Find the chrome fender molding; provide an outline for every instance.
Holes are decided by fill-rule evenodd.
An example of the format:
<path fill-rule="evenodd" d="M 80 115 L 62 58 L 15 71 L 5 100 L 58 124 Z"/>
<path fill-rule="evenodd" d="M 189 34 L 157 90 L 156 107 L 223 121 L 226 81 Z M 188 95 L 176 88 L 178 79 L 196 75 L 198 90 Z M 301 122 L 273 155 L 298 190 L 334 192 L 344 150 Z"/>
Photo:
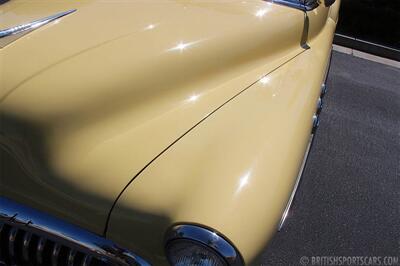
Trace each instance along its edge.
<path fill-rule="evenodd" d="M 4 48 L 7 45 L 38 28 L 62 17 L 70 14 L 76 11 L 78 9 L 72 9 L 67 11 L 58 13 L 47 17 L 23 24 L 12 27 L 6 29 L 0 30 L 0 48 Z"/>

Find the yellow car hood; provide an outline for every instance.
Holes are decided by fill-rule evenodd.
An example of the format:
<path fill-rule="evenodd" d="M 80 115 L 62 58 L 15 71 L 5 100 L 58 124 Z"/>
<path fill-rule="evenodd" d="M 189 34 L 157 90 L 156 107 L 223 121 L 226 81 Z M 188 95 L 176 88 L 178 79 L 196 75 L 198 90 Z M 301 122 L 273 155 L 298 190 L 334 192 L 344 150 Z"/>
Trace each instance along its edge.
<path fill-rule="evenodd" d="M 72 9 L 77 11 L 41 27 L 0 49 L 1 174 L 0 187 L 2 195 L 51 213 L 99 234 L 103 233 L 109 211 L 119 193 L 148 163 L 156 163 L 155 158 L 220 107 L 258 80 L 301 52 L 300 42 L 302 35 L 304 14 L 300 11 L 262 1 L 130 1 L 87 1 L 11 1 L 1 5 L 0 30 Z"/>

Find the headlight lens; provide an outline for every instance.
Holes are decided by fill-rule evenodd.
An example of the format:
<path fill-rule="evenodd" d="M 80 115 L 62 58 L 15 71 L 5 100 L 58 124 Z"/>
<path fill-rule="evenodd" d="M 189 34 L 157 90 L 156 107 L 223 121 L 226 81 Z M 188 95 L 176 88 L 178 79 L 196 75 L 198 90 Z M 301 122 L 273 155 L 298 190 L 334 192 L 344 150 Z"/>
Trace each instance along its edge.
<path fill-rule="evenodd" d="M 169 261 L 172 266 L 184 266 L 188 265 L 205 266 L 244 266 L 242 257 L 233 245 L 223 236 L 214 230 L 195 225 L 187 224 L 182 224 L 180 225 L 175 225 L 166 232 L 166 253 Z"/>
<path fill-rule="evenodd" d="M 175 240 L 169 243 L 167 247 L 167 255 L 171 265 L 178 266 L 196 265 L 197 266 L 227 266 L 227 263 L 223 259 L 223 258 L 210 248 L 209 248 L 202 244 L 191 240 L 181 239 L 183 240 Z"/>

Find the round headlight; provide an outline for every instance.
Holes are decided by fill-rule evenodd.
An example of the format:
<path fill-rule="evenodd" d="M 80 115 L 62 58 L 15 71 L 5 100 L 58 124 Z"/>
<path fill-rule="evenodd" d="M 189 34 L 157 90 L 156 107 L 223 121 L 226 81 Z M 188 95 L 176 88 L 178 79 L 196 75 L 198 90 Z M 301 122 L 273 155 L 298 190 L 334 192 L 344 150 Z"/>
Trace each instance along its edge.
<path fill-rule="evenodd" d="M 227 266 L 227 264 L 222 257 L 213 250 L 198 242 L 183 239 L 181 240 L 175 240 L 170 242 L 166 247 L 167 251 L 167 256 L 169 261 L 171 265 L 176 266 L 185 266 L 189 265 L 204 266 Z"/>
<path fill-rule="evenodd" d="M 184 266 L 188 265 L 205 266 L 239 266 L 243 265 L 242 258 L 233 245 L 215 231 L 195 225 L 178 225 L 171 228 L 166 235 L 166 252 L 168 260 L 172 266 Z"/>

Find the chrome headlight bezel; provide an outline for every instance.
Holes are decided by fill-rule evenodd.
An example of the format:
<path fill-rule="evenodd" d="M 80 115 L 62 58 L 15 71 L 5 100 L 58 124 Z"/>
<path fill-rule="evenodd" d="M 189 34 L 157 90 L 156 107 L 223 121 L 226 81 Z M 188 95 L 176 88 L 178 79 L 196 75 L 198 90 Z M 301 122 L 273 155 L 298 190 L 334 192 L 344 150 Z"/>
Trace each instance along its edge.
<path fill-rule="evenodd" d="M 198 244 L 204 246 L 209 249 L 216 253 L 230 266 L 240 266 L 244 265 L 242 257 L 234 245 L 230 242 L 221 234 L 212 229 L 207 228 L 203 226 L 191 224 L 180 224 L 172 226 L 166 233 L 165 242 L 165 249 L 168 258 L 168 248 L 175 242 L 179 240 L 188 240 Z"/>

